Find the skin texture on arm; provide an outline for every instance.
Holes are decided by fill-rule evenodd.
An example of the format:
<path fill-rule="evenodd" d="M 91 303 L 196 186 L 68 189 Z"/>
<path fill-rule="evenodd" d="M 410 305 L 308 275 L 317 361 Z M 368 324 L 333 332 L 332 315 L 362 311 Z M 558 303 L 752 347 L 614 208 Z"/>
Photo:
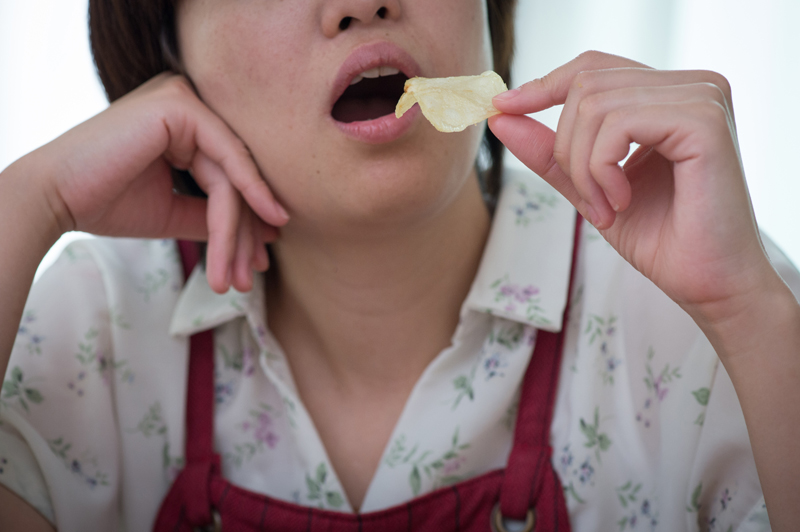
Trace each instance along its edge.
<path fill-rule="evenodd" d="M 722 75 L 704 71 L 660 72 L 623 58 L 590 51 L 544 77 L 495 98 L 495 106 L 505 114 L 489 119 L 491 129 L 514 154 L 562 193 L 601 233 L 607 241 L 629 262 L 683 308 L 707 336 L 730 375 L 743 409 L 773 530 L 791 530 L 800 519 L 800 510 L 793 499 L 800 486 L 800 460 L 793 458 L 800 431 L 797 407 L 800 397 L 800 305 L 768 260 L 758 233 L 739 156 L 730 88 Z M 556 133 L 526 115 L 562 103 L 564 107 Z M 642 146 L 620 167 L 632 141 Z"/>
<path fill-rule="evenodd" d="M 12 164 L 0 174 L 0 256 L 0 364 L 0 373 L 5 374 L 28 294 L 39 262 L 61 234 L 75 229 L 102 235 L 148 238 L 179 238 L 209 242 L 207 270 L 212 288 L 223 293 L 231 286 L 247 291 L 252 285 L 253 270 L 264 271 L 269 263 L 263 243 L 275 238 L 275 226 L 285 223 L 289 217 L 275 201 L 240 139 L 195 96 L 184 77 L 162 74 L 116 102 L 105 111 Z M 15 496 L 5 489 L 0 500 L 0 530 L 39 530 L 26 525 L 37 520 Z M 198 182 L 208 195 L 208 200 L 175 195 L 172 188 L 170 165 L 191 169 Z"/>
<path fill-rule="evenodd" d="M 0 530 L 7 532 L 54 532 L 56 529 L 37 511 L 25 501 L 0 484 Z"/>
<path fill-rule="evenodd" d="M 253 270 L 265 271 L 269 262 L 262 242 L 273 240 L 277 232 L 263 220 L 280 226 L 289 218 L 274 199 L 242 143 L 221 120 L 202 104 L 181 76 L 160 75 L 110 106 L 107 110 L 12 164 L 0 176 L 0 226 L 7 228 L 0 237 L 2 275 L 0 298 L 4 303 L 0 316 L 0 369 L 4 374 L 29 289 L 39 261 L 62 233 L 76 229 L 100 235 L 152 238 L 181 238 L 208 242 L 208 274 L 212 288 L 223 293 L 232 285 L 246 292 L 252 285 Z M 173 194 L 170 165 L 191 169 L 210 199 L 206 200 Z M 245 188 L 247 200 L 258 206 L 251 210 L 236 187 Z"/>
<path fill-rule="evenodd" d="M 0 233 L 0 247 L 4 250 L 0 255 L 0 269 L 3 273 L 0 289 L 0 329 L 0 372 L 4 374 L 17 333 L 27 296 L 39 263 L 47 251 L 62 233 L 57 221 L 47 202 L 47 197 L 37 189 L 35 180 L 26 179 L 27 162 L 39 157 L 35 151 L 27 160 L 17 161 L 0 174 L 0 227 L 5 228 Z"/>

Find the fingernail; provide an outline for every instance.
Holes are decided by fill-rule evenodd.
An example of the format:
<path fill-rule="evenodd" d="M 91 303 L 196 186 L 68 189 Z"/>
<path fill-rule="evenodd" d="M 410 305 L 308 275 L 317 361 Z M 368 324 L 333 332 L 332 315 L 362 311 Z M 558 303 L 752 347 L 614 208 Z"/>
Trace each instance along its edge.
<path fill-rule="evenodd" d="M 503 101 L 507 101 L 512 99 L 516 97 L 520 94 L 520 89 L 513 89 L 499 94 L 494 97 L 494 100 Z"/>

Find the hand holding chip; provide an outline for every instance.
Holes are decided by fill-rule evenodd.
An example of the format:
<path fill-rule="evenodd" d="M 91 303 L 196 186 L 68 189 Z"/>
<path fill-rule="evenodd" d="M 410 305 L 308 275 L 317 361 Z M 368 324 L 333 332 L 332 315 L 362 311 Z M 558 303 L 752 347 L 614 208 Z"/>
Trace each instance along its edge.
<path fill-rule="evenodd" d="M 488 119 L 491 130 L 518 158 L 563 194 L 602 234 L 622 256 L 697 319 L 713 323 L 722 318 L 720 302 L 741 303 L 764 293 L 764 287 L 774 286 L 778 278 L 763 252 L 740 162 L 730 92 L 726 80 L 716 73 L 701 71 L 658 71 L 620 57 L 592 52 L 583 55 L 546 76 L 494 98 L 494 104 L 503 114 Z M 560 104 L 564 106 L 556 133 L 527 115 Z M 624 163 L 632 142 L 642 146 Z"/>

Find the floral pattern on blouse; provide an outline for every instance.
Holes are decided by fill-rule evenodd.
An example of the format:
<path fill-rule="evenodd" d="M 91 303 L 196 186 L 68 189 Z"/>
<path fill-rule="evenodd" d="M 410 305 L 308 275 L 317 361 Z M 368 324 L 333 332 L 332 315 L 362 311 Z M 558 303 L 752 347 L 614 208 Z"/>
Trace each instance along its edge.
<path fill-rule="evenodd" d="M 215 443 L 225 476 L 240 487 L 299 504 L 344 512 L 353 510 L 294 382 L 286 356 L 269 329 L 261 277 L 251 293 L 214 294 L 199 265 L 185 284 L 174 242 L 127 239 L 98 239 L 73 243 L 31 290 L 0 393 L 0 482 L 24 498 L 64 532 L 124 528 L 132 532 L 149 530 L 163 496 L 183 464 L 188 337 L 200 329 L 215 328 Z M 573 530 L 766 531 L 769 524 L 741 412 L 730 380 L 704 336 L 684 313 L 615 253 L 591 227 L 585 224 L 551 430 L 552 463 L 563 485 Z M 529 172 L 508 172 L 484 255 L 451 341 L 420 376 L 395 426 L 359 511 L 369 512 L 397 505 L 435 489 L 503 467 L 511 450 L 522 381 L 539 329 L 559 332 L 566 300 L 575 215 L 566 200 Z M 775 264 L 791 286 L 800 292 L 800 276 L 765 238 Z M 719 467 L 719 449 L 736 468 Z"/>

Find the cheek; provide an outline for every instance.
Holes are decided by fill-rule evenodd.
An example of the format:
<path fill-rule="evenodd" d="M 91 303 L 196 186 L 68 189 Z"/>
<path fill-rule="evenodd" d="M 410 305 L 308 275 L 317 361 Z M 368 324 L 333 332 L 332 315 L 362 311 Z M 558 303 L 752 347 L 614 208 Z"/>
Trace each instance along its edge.
<path fill-rule="evenodd" d="M 491 53 L 491 44 L 484 4 L 484 0 L 440 0 L 434 3 L 427 0 L 413 10 L 412 14 L 419 29 L 417 39 L 425 44 L 424 48 L 438 51 L 430 57 L 436 68 L 437 75 L 446 76 L 473 75 L 491 69 L 492 62 Z"/>
<path fill-rule="evenodd" d="M 297 39 L 304 33 L 291 29 L 297 27 L 299 21 L 285 20 L 287 16 L 251 9 L 234 9 L 224 6 L 205 14 L 181 42 L 185 47 L 184 61 L 188 72 L 205 103 L 218 114 L 247 142 L 246 137 L 259 132 L 261 124 L 285 123 L 288 111 L 301 108 L 298 103 L 308 96 L 302 69 L 296 66 L 304 64 L 303 50 L 309 48 Z"/>

